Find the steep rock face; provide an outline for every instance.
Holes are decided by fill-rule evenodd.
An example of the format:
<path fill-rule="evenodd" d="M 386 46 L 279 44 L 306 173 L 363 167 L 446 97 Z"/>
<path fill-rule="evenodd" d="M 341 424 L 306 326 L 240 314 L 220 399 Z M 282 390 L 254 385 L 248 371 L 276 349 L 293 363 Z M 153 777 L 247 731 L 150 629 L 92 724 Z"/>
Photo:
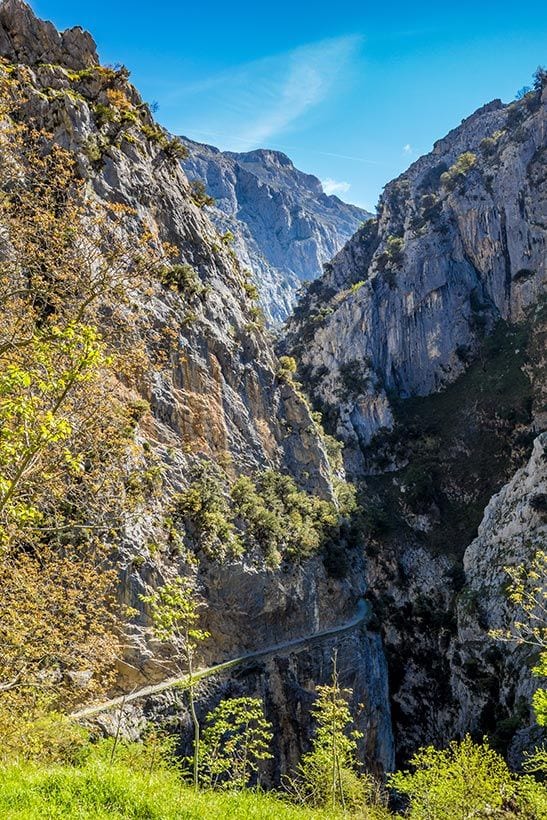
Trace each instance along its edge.
<path fill-rule="evenodd" d="M 40 63 L 55 63 L 74 70 L 81 70 L 99 63 L 95 44 L 90 34 L 78 26 L 59 33 L 51 23 L 37 19 L 30 8 L 18 0 L 3 0 L 0 6 L 0 55 L 12 61 L 34 65 Z"/>
<path fill-rule="evenodd" d="M 157 125 L 124 71 L 104 68 L 97 63 L 93 42 L 78 30 L 58 35 L 50 24 L 38 20 L 22 0 L 6 0 L 0 7 L 0 38 L 11 81 L 23 83 L 25 93 L 21 117 L 50 133 L 56 142 L 73 152 L 90 196 L 100 203 L 124 207 L 123 236 L 129 245 L 144 231 L 175 248 L 175 261 L 184 275 L 180 282 L 167 283 L 151 275 L 146 288 L 136 286 L 128 307 L 127 327 L 136 349 L 142 349 L 146 362 L 131 398 L 146 400 L 148 406 L 137 425 L 134 459 L 143 466 L 143 502 L 132 512 L 117 550 L 121 600 L 139 611 L 127 628 L 128 651 L 120 670 L 121 691 L 166 677 L 170 665 L 158 663 L 144 627 L 149 623 L 140 595 L 181 574 L 195 573 L 208 604 L 206 622 L 213 636 L 202 660 L 218 660 L 340 622 L 351 614 L 363 592 L 363 576 L 357 553 L 346 579 L 330 577 L 320 555 L 268 569 L 262 557 L 245 555 L 222 564 L 203 554 L 190 559 L 177 547 L 178 532 L 166 521 L 175 495 L 187 486 L 191 467 L 205 458 L 224 465 L 229 478 L 270 468 L 292 475 L 303 490 L 327 499 L 333 498 L 332 475 L 321 436 L 309 407 L 290 379 L 278 377 L 278 363 L 248 293 L 246 276 L 204 212 L 196 206 L 169 134 Z M 382 702 L 369 722 L 374 740 L 370 753 L 379 766 L 389 767 L 393 755 L 387 694 L 377 683 L 383 660 L 378 634 L 371 634 L 366 641 L 367 666 L 357 675 L 356 699 Z M 262 680 L 262 691 L 268 692 L 269 714 L 290 709 L 291 684 L 282 664 L 275 681 Z M 327 680 L 331 671 L 323 652 L 314 654 L 305 665 L 301 700 L 307 707 L 316 684 Z M 292 731 L 300 737 L 308 718 L 295 701 Z M 294 742 L 280 735 L 279 744 Z"/>
<path fill-rule="evenodd" d="M 491 722 L 494 716 L 487 713 L 492 707 L 492 688 L 494 688 L 499 713 L 515 711 L 525 727 L 531 718 L 529 707 L 532 694 L 540 681 L 530 677 L 529 666 L 535 651 L 527 647 L 515 648 L 493 641 L 489 636 L 489 630 L 506 631 L 521 615 L 508 601 L 504 590 L 509 579 L 503 568 L 510 566 L 529 566 L 536 552 L 545 549 L 547 542 L 547 515 L 545 509 L 547 498 L 547 433 L 543 433 L 535 440 L 531 458 L 492 499 L 487 506 L 476 538 L 464 552 L 464 566 L 467 582 L 464 595 L 459 600 L 457 609 L 458 627 L 458 640 L 452 665 L 454 678 L 453 685 L 464 708 L 462 712 L 464 727 L 480 728 L 485 711 Z M 460 674 L 460 669 L 466 666 L 480 671 L 475 680 Z M 538 583 L 545 584 L 547 579 L 538 579 Z"/>
<path fill-rule="evenodd" d="M 224 698 L 248 696 L 261 698 L 273 727 L 272 758 L 261 778 L 262 785 L 278 784 L 286 772 L 293 771 L 303 753 L 309 751 L 313 727 L 310 711 L 318 684 L 329 683 L 332 665 L 332 652 L 336 650 L 342 686 L 353 689 L 353 695 L 350 706 L 358 729 L 364 734 L 359 743 L 360 756 L 369 770 L 381 774 L 394 768 L 394 750 L 389 703 L 387 673 L 379 635 L 362 628 L 341 638 L 308 645 L 300 649 L 253 661 L 227 675 L 214 675 L 198 685 L 200 720 Z M 121 717 L 123 735 L 137 739 L 150 722 L 179 735 L 180 752 L 186 756 L 192 753 L 192 730 L 187 701 L 180 689 L 172 689 L 158 695 L 146 697 L 126 706 Z M 121 714 L 116 710 L 98 715 L 96 720 L 108 733 L 115 734 Z M 366 709 L 363 709 L 362 693 L 367 693 Z"/>
<path fill-rule="evenodd" d="M 279 347 L 297 356 L 301 376 L 330 431 L 343 439 L 346 470 L 361 487 L 370 535 L 366 561 L 367 589 L 382 630 L 388 663 L 396 748 L 401 762 L 423 743 L 443 744 L 447 737 L 468 731 L 490 734 L 502 751 L 530 736 L 529 696 L 535 684 L 521 652 L 508 645 L 501 649 L 486 634 L 509 615 L 502 589 L 503 566 L 516 560 L 526 563 L 534 546 L 546 540 L 544 528 L 528 501 L 534 483 L 543 481 L 543 436 L 537 442 L 529 466 L 532 440 L 545 428 L 547 179 L 547 90 L 540 88 L 507 107 L 497 100 L 476 112 L 384 190 L 377 221 L 365 224 L 326 268 L 325 277 L 312 284 L 288 325 L 288 334 Z"/>
<path fill-rule="evenodd" d="M 318 179 L 295 168 L 287 156 L 277 151 L 257 150 L 246 153 L 222 152 L 215 148 L 184 138 L 190 154 L 183 162 L 184 169 L 190 180 L 202 180 L 216 204 L 207 211 L 221 233 L 229 231 L 235 235 L 234 250 L 243 265 L 251 270 L 260 292 L 262 305 L 270 322 L 279 323 L 287 317 L 296 301 L 296 294 L 304 281 L 316 279 L 322 273 L 322 265 L 330 259 L 353 234 L 360 224 L 372 216 L 361 208 L 342 202 L 338 197 L 325 195 Z"/>
<path fill-rule="evenodd" d="M 497 100 L 476 112 L 384 190 L 377 222 L 368 222 L 333 260 L 324 278 L 312 286 L 289 324 L 289 343 L 297 350 L 315 394 L 325 405 L 336 405 L 337 432 L 347 443 L 366 446 L 380 428 L 393 426 L 388 393 L 403 397 L 429 394 L 455 379 L 478 349 L 482 335 L 498 318 L 518 322 L 545 289 L 546 274 L 546 199 L 545 165 L 547 92 L 543 90 L 507 107 Z M 348 401 L 344 395 L 343 369 L 351 366 L 362 385 Z"/>

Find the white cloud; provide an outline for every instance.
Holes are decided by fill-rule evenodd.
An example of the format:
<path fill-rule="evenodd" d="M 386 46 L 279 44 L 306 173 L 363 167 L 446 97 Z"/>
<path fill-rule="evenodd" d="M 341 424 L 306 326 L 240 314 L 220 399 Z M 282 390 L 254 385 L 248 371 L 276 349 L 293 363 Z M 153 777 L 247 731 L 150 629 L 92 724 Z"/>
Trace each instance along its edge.
<path fill-rule="evenodd" d="M 403 147 L 403 152 L 406 154 L 411 154 L 413 150 L 411 145 L 407 143 Z"/>
<path fill-rule="evenodd" d="M 343 181 L 337 181 L 331 178 L 327 178 L 321 181 L 324 192 L 328 195 L 335 194 L 343 194 L 348 192 L 351 187 L 350 183 Z"/>
<path fill-rule="evenodd" d="M 178 87 L 170 100 L 183 102 L 183 98 L 190 96 L 199 98 L 198 107 L 205 109 L 199 113 L 202 128 L 204 124 L 212 131 L 225 134 L 224 144 L 235 142 L 234 150 L 247 150 L 266 145 L 275 137 L 291 128 L 306 113 L 323 102 L 334 92 L 336 85 L 352 66 L 361 42 L 360 36 L 347 36 L 328 39 L 299 47 L 279 55 L 265 58 L 231 68 L 197 82 Z M 189 122 L 184 128 L 185 132 L 195 131 Z"/>

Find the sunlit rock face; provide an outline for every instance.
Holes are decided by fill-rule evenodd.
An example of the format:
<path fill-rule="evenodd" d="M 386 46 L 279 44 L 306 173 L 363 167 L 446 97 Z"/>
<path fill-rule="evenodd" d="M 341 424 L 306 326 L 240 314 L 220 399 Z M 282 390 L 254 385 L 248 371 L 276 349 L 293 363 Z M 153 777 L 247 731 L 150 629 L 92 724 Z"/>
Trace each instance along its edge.
<path fill-rule="evenodd" d="M 260 292 L 262 306 L 270 323 L 279 324 L 288 316 L 296 301 L 296 296 L 303 283 L 321 276 L 323 264 L 331 259 L 371 214 L 356 206 L 342 202 L 337 196 L 326 195 L 319 180 L 312 175 L 299 171 L 285 154 L 271 150 L 256 150 L 245 153 L 222 152 L 211 146 L 184 139 L 190 154 L 182 163 L 188 178 L 203 181 L 209 194 L 215 199 L 215 205 L 206 210 L 221 233 L 229 231 L 235 235 L 234 249 L 242 264 L 251 271 Z"/>
<path fill-rule="evenodd" d="M 126 331 L 143 361 L 136 386 L 119 385 L 121 394 L 141 409 L 129 460 L 143 467 L 143 497 L 128 514 L 124 535 L 114 546 L 120 579 L 119 600 L 138 611 L 125 628 L 125 650 L 116 691 L 126 692 L 172 675 L 172 646 L 161 650 L 145 630 L 149 623 L 141 596 L 180 574 L 194 573 L 207 607 L 203 622 L 212 634 L 199 663 L 218 661 L 335 626 L 352 617 L 363 594 L 364 576 L 359 548 L 352 551 L 346 576 L 339 579 L 327 570 L 321 553 L 270 567 L 260 555 L 231 558 L 221 562 L 199 552 L 192 561 L 177 545 L 184 535 L 169 523 L 174 496 L 187 487 L 192 466 L 206 458 L 222 466 L 229 480 L 269 468 L 291 476 L 302 490 L 325 499 L 333 499 L 333 477 L 322 437 L 306 400 L 290 379 L 282 378 L 269 335 L 258 320 L 248 292 L 248 277 L 204 209 L 198 207 L 178 158 L 165 149 L 172 137 L 160 128 L 123 71 L 101 68 L 91 36 L 77 29 L 62 33 L 34 16 L 29 6 L 19 0 L 8 0 L 0 5 L 0 53 L 10 64 L 10 75 L 24 83 L 23 118 L 51 134 L 51 138 L 74 153 L 79 172 L 97 203 L 124 205 L 126 241 L 132 245 L 143 230 L 174 246 L 176 263 L 190 267 L 196 279 L 197 292 L 192 294 L 151 275 L 146 288 L 130 293 Z M 263 696 L 267 713 L 276 726 L 276 758 L 269 782 L 276 781 L 309 743 L 310 709 L 317 684 L 328 682 L 332 668 L 333 641 L 270 661 L 241 679 L 228 673 L 211 693 L 207 685 L 199 693 L 201 715 L 222 695 L 245 687 Z M 381 770 L 392 766 L 393 752 L 386 668 L 379 633 L 360 624 L 344 641 L 343 683 L 354 687 L 354 701 L 375 704 L 374 712 L 360 714 L 359 725 L 367 733 L 366 750 L 370 763 Z M 181 744 L 186 743 L 185 702 L 177 702 L 166 723 L 182 732 Z M 123 119 L 112 105 L 112 99 L 121 100 L 131 116 Z M 331 253 L 327 233 L 320 253 Z M 157 716 L 154 705 L 144 705 L 147 715 Z M 305 216 L 298 229 L 304 243 Z M 349 216 L 346 236 L 354 229 Z M 106 315 L 104 333 L 111 333 Z"/>
<path fill-rule="evenodd" d="M 547 189 L 545 170 L 546 90 L 506 107 L 498 100 L 483 107 L 435 145 L 432 152 L 416 161 L 404 174 L 386 186 L 380 202 L 378 219 L 363 226 L 327 267 L 326 275 L 312 286 L 289 323 L 287 345 L 297 352 L 316 396 L 325 404 L 335 406 L 338 433 L 347 441 L 367 445 L 378 430 L 392 424 L 387 396 L 391 392 L 400 397 L 430 394 L 455 379 L 465 368 L 465 361 L 475 353 L 483 336 L 499 318 L 514 322 L 523 319 L 526 311 L 545 291 L 547 271 L 546 233 Z M 362 384 L 353 397 L 345 398 L 340 370 L 351 365 Z M 468 157 L 468 167 L 457 173 L 461 156 Z"/>
<path fill-rule="evenodd" d="M 396 751 L 402 762 L 423 743 L 443 744 L 447 738 L 469 731 L 487 735 L 518 764 L 522 750 L 538 740 L 529 703 L 535 685 L 526 651 L 490 639 L 489 630 L 506 626 L 513 618 L 504 593 L 505 564 L 527 564 L 545 540 L 545 440 L 547 383 L 547 313 L 545 308 L 547 252 L 547 88 L 539 88 L 509 106 L 495 100 L 477 111 L 384 189 L 377 220 L 366 223 L 334 258 L 321 279 L 311 285 L 289 322 L 279 350 L 297 357 L 301 377 L 330 431 L 343 439 L 346 471 L 360 486 L 369 511 L 371 536 L 366 563 L 367 587 L 380 621 L 388 663 Z"/>

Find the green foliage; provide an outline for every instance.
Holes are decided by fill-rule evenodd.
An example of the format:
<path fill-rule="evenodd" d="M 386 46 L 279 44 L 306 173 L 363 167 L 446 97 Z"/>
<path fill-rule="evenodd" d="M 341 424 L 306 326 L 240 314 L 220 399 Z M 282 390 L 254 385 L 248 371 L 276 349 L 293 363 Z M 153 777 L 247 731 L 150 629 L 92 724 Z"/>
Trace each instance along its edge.
<path fill-rule="evenodd" d="M 336 526 L 338 518 L 337 512 L 333 504 L 300 490 L 292 478 L 270 470 L 257 475 L 254 481 L 242 475 L 234 484 L 231 491 L 234 513 L 241 527 L 245 546 L 249 551 L 257 548 L 262 551 L 270 565 L 276 566 L 283 557 L 306 557 L 319 550 L 328 531 Z"/>
<path fill-rule="evenodd" d="M 468 172 L 476 165 L 477 159 L 476 155 L 471 152 L 465 152 L 460 155 L 452 166 L 445 172 L 440 177 L 442 185 L 449 190 L 454 190 L 455 187 L 464 180 Z"/>
<path fill-rule="evenodd" d="M 246 295 L 251 301 L 259 301 L 259 292 L 256 286 L 252 282 L 246 281 L 242 284 Z"/>
<path fill-rule="evenodd" d="M 74 423 L 77 416 L 73 403 L 72 394 L 85 384 L 96 379 L 105 362 L 104 347 L 95 328 L 79 323 L 73 323 L 64 328 L 55 326 L 49 328 L 47 333 L 37 332 L 33 340 L 29 342 L 27 362 L 19 364 L 16 360 L 0 369 L 0 545 L 7 542 L 11 528 L 26 523 L 39 523 L 43 517 L 27 490 L 22 497 L 18 491 L 22 475 L 28 473 L 30 466 L 40 461 L 44 452 L 56 447 L 65 469 L 77 473 L 83 471 L 82 459 L 73 450 Z M 39 470 L 34 477 L 39 487 L 43 482 L 44 477 Z M 52 466 L 44 462 L 43 469 L 49 471 Z"/>
<path fill-rule="evenodd" d="M 391 288 L 395 282 L 394 273 L 394 269 L 401 267 L 404 261 L 404 238 L 391 235 L 387 237 L 383 252 L 376 257 L 376 265 L 379 271 L 386 271 L 386 278 Z M 388 276 L 391 272 L 392 276 Z"/>
<path fill-rule="evenodd" d="M 107 124 L 118 121 L 118 115 L 116 111 L 112 106 L 101 103 L 96 103 L 93 108 L 93 111 L 98 129 Z"/>
<path fill-rule="evenodd" d="M 155 123 L 140 122 L 135 119 L 138 124 L 141 131 L 148 140 L 158 146 L 166 157 L 173 160 L 177 160 L 185 159 L 188 155 L 188 151 L 186 147 L 178 137 L 171 137 L 165 130 Z"/>
<path fill-rule="evenodd" d="M 200 760 L 200 781 L 204 786 L 240 789 L 247 787 L 253 777 L 259 773 L 261 762 L 273 758 L 270 750 L 272 739 L 272 726 L 265 718 L 260 699 L 248 697 L 238 697 L 224 700 L 211 712 L 207 715 L 201 741 Z"/>
<path fill-rule="evenodd" d="M 343 453 L 344 447 L 343 442 L 328 434 L 322 432 L 322 439 L 327 455 L 330 467 L 333 473 L 340 473 L 343 469 Z"/>
<path fill-rule="evenodd" d="M 194 670 L 195 654 L 199 644 L 208 638 L 210 634 L 200 628 L 200 610 L 203 605 L 197 596 L 196 582 L 194 578 L 179 576 L 155 590 L 149 595 L 140 595 L 141 600 L 149 606 L 153 634 L 158 640 L 172 642 L 176 653 L 172 661 L 180 675 L 184 670 L 188 675 L 188 689 L 190 710 L 194 731 L 193 768 L 193 781 L 195 790 L 198 790 L 198 771 L 200 755 L 200 727 L 195 706 L 195 685 Z"/>
<path fill-rule="evenodd" d="M 182 160 L 187 158 L 189 153 L 187 148 L 178 137 L 173 137 L 168 139 L 166 143 L 162 145 L 163 151 L 166 156 L 174 160 Z"/>
<path fill-rule="evenodd" d="M 226 489 L 226 477 L 219 467 L 210 462 L 203 461 L 192 469 L 189 488 L 175 498 L 174 519 L 183 525 L 187 536 L 193 546 L 203 550 L 208 557 L 218 560 L 224 560 L 241 554 L 243 549 L 241 540 L 233 524 L 233 516 Z"/>
<path fill-rule="evenodd" d="M 345 517 L 352 513 L 354 498 L 350 492 L 340 493 L 338 508 L 332 503 L 299 489 L 292 477 L 270 470 L 258 473 L 253 477 L 241 476 L 231 485 L 227 476 L 218 465 L 204 461 L 192 468 L 189 487 L 175 498 L 172 515 L 175 527 L 181 529 L 187 546 L 194 551 L 203 551 L 210 559 L 222 561 L 245 553 L 258 557 L 263 556 L 270 566 L 277 566 L 283 558 L 304 558 L 322 549 L 329 538 L 336 538 Z"/>
<path fill-rule="evenodd" d="M 350 289 L 349 290 L 350 294 L 353 295 L 359 291 L 365 284 L 365 280 L 360 280 L 351 285 Z"/>
<path fill-rule="evenodd" d="M 404 239 L 402 237 L 394 236 L 388 236 L 386 244 L 386 251 L 391 262 L 395 265 L 400 265 L 403 260 Z"/>
<path fill-rule="evenodd" d="M 252 326 L 255 328 L 263 329 L 265 326 L 265 316 L 263 311 L 261 307 L 256 304 L 252 304 L 248 309 L 248 313 L 250 317 Z"/>
<path fill-rule="evenodd" d="M 284 355 L 279 357 L 279 367 L 277 371 L 277 378 L 284 380 L 291 380 L 297 370 L 297 363 L 295 357 Z"/>
<path fill-rule="evenodd" d="M 38 762 L 43 765 L 55 763 L 76 763 L 89 745 L 89 732 L 65 716 L 53 711 L 38 713 L 34 710 L 26 718 L 19 714 L 9 732 L 3 732 L 0 754 L 0 760 L 4 765 L 15 760 Z"/>
<path fill-rule="evenodd" d="M 209 637 L 207 633 L 198 628 L 201 604 L 197 597 L 195 583 L 192 578 L 179 576 L 172 581 L 158 588 L 148 595 L 140 595 L 140 599 L 149 606 L 150 617 L 152 622 L 154 635 L 160 641 L 171 641 L 182 639 L 185 644 L 185 651 L 195 651 L 199 642 Z"/>
<path fill-rule="evenodd" d="M 509 578 L 508 597 L 516 612 L 510 628 L 506 630 L 495 630 L 490 633 L 492 638 L 531 647 L 540 650 L 538 662 L 532 669 L 534 676 L 547 679 L 547 552 L 538 549 L 531 560 L 524 565 L 508 566 L 504 568 Z M 532 703 L 538 724 L 547 727 L 547 688 L 539 687 L 533 695 Z M 538 770 L 545 770 L 545 749 L 539 749 L 528 761 L 529 766 Z"/>
<path fill-rule="evenodd" d="M 471 817 L 478 818 L 513 816 L 513 810 L 520 816 L 539 819 L 547 816 L 547 789 L 530 778 L 517 778 L 511 773 L 502 757 L 488 746 L 487 741 L 477 745 L 468 735 L 460 742 L 452 741 L 446 749 L 440 750 L 429 747 L 419 750 L 410 762 L 414 770 L 395 773 L 389 779 L 390 785 L 403 795 L 409 798 L 410 803 L 407 815 L 412 820 L 466 820 Z"/>
<path fill-rule="evenodd" d="M 213 206 L 215 202 L 214 198 L 207 194 L 206 187 L 202 180 L 197 179 L 192 181 L 188 184 L 190 185 L 191 199 L 198 207 L 202 208 L 206 206 Z"/>
<path fill-rule="evenodd" d="M 312 750 L 303 756 L 294 778 L 290 779 L 288 783 L 291 792 L 300 802 L 316 806 L 329 806 L 333 810 L 338 806 L 352 810 L 361 809 L 371 794 L 372 784 L 370 779 L 357 773 L 357 739 L 363 735 L 352 728 L 353 720 L 348 704 L 348 699 L 352 694 L 351 690 L 340 688 L 335 662 L 331 685 L 317 686 L 318 696 L 312 708 L 312 714 L 318 724 L 312 743 Z"/>
<path fill-rule="evenodd" d="M 235 236 L 232 231 L 228 230 L 227 230 L 222 234 L 221 235 L 221 239 L 224 244 L 230 246 L 234 244 L 235 240 Z"/>
<path fill-rule="evenodd" d="M 535 91 L 541 91 L 547 84 L 547 69 L 542 66 L 538 66 L 534 74 L 533 78 L 534 82 L 533 85 Z"/>
<path fill-rule="evenodd" d="M 192 297 L 201 296 L 205 291 L 205 287 L 202 283 L 198 273 L 192 266 L 186 263 L 176 263 L 164 268 L 160 274 L 162 282 L 167 286 L 178 291 L 190 300 Z"/>

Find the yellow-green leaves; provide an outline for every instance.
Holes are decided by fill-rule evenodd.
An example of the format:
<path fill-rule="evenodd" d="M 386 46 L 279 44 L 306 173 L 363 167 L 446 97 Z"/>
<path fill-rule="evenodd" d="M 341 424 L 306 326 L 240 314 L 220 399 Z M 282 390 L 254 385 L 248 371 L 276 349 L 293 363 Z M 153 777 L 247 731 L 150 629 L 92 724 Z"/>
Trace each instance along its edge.
<path fill-rule="evenodd" d="M 209 788 L 219 787 L 223 788 L 240 789 L 247 787 L 250 783 L 251 778 L 259 772 L 261 762 L 273 758 L 270 750 L 273 737 L 271 724 L 265 718 L 262 703 L 259 698 L 245 697 L 237 697 L 224 700 L 207 715 L 201 741 L 199 767 L 200 783 Z"/>

